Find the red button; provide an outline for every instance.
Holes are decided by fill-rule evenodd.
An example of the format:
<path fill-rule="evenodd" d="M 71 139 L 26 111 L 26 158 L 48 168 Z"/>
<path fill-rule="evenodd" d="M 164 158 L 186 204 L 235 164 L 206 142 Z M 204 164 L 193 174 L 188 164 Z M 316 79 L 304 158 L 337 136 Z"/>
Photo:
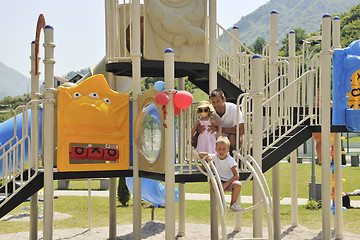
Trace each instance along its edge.
<path fill-rule="evenodd" d="M 104 149 L 104 151 L 103 160 L 110 161 L 117 161 L 117 160 L 119 156 L 119 151 L 116 149 L 111 149 L 108 148 Z"/>
<path fill-rule="evenodd" d="M 102 160 L 103 156 L 103 149 L 99 148 L 94 148 L 90 147 L 86 149 L 88 149 L 88 154 L 87 159 L 92 160 Z"/>
<path fill-rule="evenodd" d="M 87 157 L 87 148 L 75 146 L 72 146 L 70 150 L 70 158 L 73 159 L 86 159 Z"/>

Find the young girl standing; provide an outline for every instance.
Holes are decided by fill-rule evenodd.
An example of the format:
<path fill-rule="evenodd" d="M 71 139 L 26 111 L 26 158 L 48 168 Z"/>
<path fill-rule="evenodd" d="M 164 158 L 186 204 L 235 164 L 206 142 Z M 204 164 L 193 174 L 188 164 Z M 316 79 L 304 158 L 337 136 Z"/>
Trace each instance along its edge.
<path fill-rule="evenodd" d="M 211 117 L 211 113 L 215 112 L 212 106 L 209 102 L 205 101 L 201 101 L 198 106 L 197 109 L 197 114 L 199 114 L 199 118 L 196 122 L 191 131 L 191 135 L 192 137 L 196 133 L 196 129 L 198 125 L 202 125 L 206 127 L 205 131 L 199 134 L 197 141 L 196 151 L 199 152 L 205 152 L 214 154 L 217 152 L 215 151 L 216 141 L 217 137 L 221 136 L 222 130 L 220 123 L 218 123 L 215 119 Z M 217 127 L 218 131 L 216 132 L 211 132 L 209 128 L 212 124 L 213 125 Z"/>

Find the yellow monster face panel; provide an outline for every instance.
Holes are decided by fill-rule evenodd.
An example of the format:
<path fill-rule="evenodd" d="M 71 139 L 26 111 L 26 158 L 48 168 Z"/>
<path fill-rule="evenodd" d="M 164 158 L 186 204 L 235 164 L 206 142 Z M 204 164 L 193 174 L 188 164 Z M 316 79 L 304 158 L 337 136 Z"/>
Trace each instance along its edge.
<path fill-rule="evenodd" d="M 129 94 L 118 93 L 110 89 L 103 75 L 96 75 L 87 79 L 74 87 L 67 88 L 63 87 L 59 87 L 58 100 L 58 167 L 59 171 L 79 171 L 112 170 L 127 169 L 129 166 Z M 111 153 L 114 156 L 110 159 L 107 153 Z"/>

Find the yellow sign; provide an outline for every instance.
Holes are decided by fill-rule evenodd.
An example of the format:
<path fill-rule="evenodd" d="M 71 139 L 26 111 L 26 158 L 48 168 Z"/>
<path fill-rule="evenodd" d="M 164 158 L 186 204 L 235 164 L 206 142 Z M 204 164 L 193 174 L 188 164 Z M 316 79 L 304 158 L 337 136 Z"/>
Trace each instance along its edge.
<path fill-rule="evenodd" d="M 110 89 L 103 75 L 97 75 L 90 77 L 74 87 L 67 88 L 63 87 L 59 87 L 58 96 L 58 118 L 57 167 L 59 171 L 89 171 L 112 170 L 122 170 L 129 169 L 129 95 L 116 92 Z"/>
<path fill-rule="evenodd" d="M 348 107 L 354 109 L 360 109 L 359 102 L 360 104 L 360 69 L 355 72 L 354 73 L 351 78 L 351 91 L 347 94 L 348 98 Z"/>

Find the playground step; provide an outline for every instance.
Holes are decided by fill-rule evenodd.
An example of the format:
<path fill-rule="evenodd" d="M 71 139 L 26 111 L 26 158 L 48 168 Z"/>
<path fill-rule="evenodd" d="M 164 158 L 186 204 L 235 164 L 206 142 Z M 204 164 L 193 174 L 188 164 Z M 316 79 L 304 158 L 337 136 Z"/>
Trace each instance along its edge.
<path fill-rule="evenodd" d="M 15 190 L 17 189 L 27 181 L 29 177 L 29 170 L 27 169 L 22 173 L 18 173 L 16 177 L 15 176 Z M 12 193 L 14 189 L 14 181 L 12 180 L 11 180 L 7 182 L 7 191 L 10 193 Z M 0 193 L 4 193 L 5 191 L 5 185 L 0 187 Z M 36 172 L 32 169 L 30 170 L 31 174 L 32 175 Z"/>
<path fill-rule="evenodd" d="M 174 77 L 177 78 L 184 77 L 199 73 L 199 72 L 208 71 L 210 65 L 202 63 L 178 62 L 175 62 L 175 73 Z M 160 61 L 141 59 L 141 77 L 164 77 L 164 62 Z M 111 72 L 116 75 L 121 76 L 132 76 L 132 62 L 114 62 L 112 63 L 107 63 L 105 67 L 107 72 Z"/>
<path fill-rule="evenodd" d="M 20 186 L 20 182 L 16 180 L 15 179 L 15 183 L 11 180 L 12 181 L 7 182 L 7 191 L 8 193 L 12 193 L 15 187 L 15 189 L 15 190 L 19 188 Z M 0 193 L 5 193 L 6 189 L 6 185 L 2 186 L 0 189 Z M 13 185 L 15 184 L 15 186 Z"/>
<path fill-rule="evenodd" d="M 0 193 L 0 205 L 5 199 L 5 193 Z M 7 195 L 10 196 L 10 194 Z"/>
<path fill-rule="evenodd" d="M 220 74 L 218 72 L 217 77 L 217 86 L 225 93 L 226 101 L 236 103 L 238 96 L 245 92 L 242 90 L 237 86 L 236 86 L 227 79 Z M 200 71 L 195 74 L 190 75 L 188 79 L 202 90 L 205 92 L 209 92 L 210 91 L 209 86 L 209 74 L 208 70 L 204 71 Z"/>
<path fill-rule="evenodd" d="M 265 172 L 290 153 L 312 136 L 312 131 L 310 126 L 306 125 L 300 125 L 292 131 L 286 135 L 284 140 L 280 141 L 276 145 L 269 149 L 262 155 L 263 159 L 263 172 Z M 284 131 L 281 128 L 279 131 L 280 132 Z"/>
<path fill-rule="evenodd" d="M 38 172 L 36 176 L 32 180 L 27 182 L 27 184 L 17 189 L 16 195 L 4 201 L 5 195 L 3 192 L 2 194 L 3 197 L 0 203 L 0 219 L 4 216 L 36 192 L 40 190 L 43 186 L 43 179 L 44 177 L 42 172 Z M 9 196 L 13 193 L 9 192 Z"/>

